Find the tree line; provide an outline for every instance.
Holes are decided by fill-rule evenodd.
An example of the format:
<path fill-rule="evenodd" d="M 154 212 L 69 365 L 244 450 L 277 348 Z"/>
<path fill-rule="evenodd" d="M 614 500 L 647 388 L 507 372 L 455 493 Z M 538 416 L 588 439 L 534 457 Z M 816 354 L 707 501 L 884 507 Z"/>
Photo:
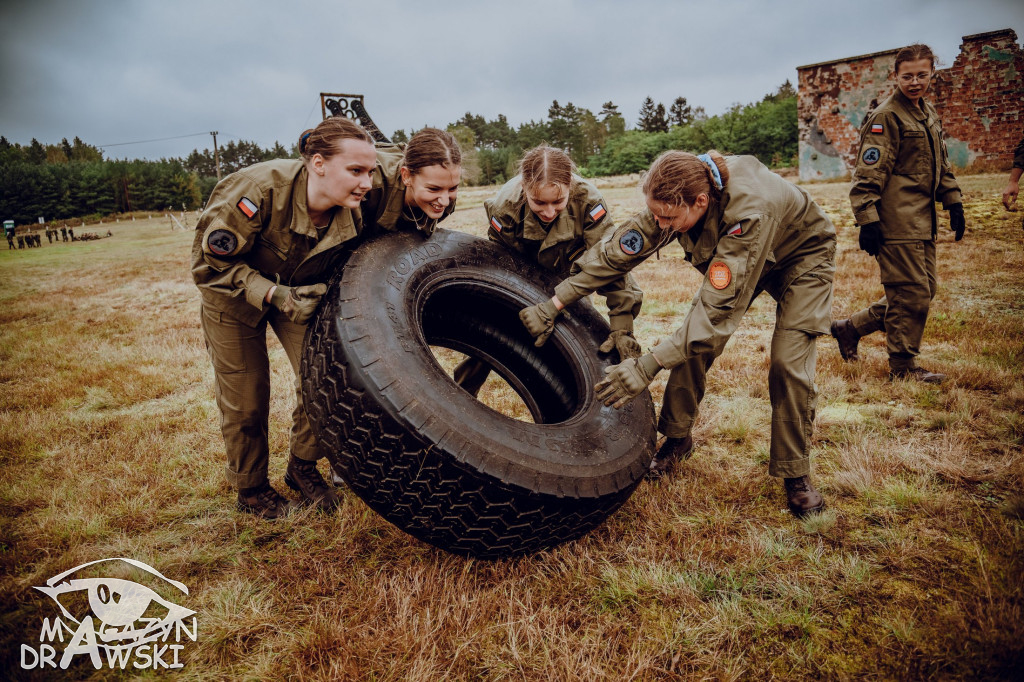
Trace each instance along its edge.
<path fill-rule="evenodd" d="M 796 92 L 788 81 L 757 103 L 735 105 L 723 114 L 709 117 L 701 106 L 691 106 L 685 97 L 677 97 L 668 108 L 648 97 L 641 104 L 635 128 L 630 129 L 618 106 L 609 100 L 597 114 L 571 103 L 552 102 L 545 119 L 512 126 L 503 114 L 492 120 L 469 112 L 448 127 L 462 147 L 464 179 L 467 184 L 501 184 L 514 175 L 522 152 L 544 142 L 567 151 L 585 176 L 619 175 L 644 171 L 663 150 L 672 149 L 701 152 L 714 148 L 725 153 L 753 155 L 774 167 L 796 165 L 797 151 Z M 213 151 L 194 149 L 185 159 L 135 160 L 105 160 L 101 150 L 78 139 L 48 146 L 33 139 L 29 145 L 14 144 L 0 136 L 0 217 L 22 224 L 36 222 L 38 216 L 53 220 L 137 211 L 193 210 L 201 207 L 217 182 L 216 162 Z M 231 141 L 218 149 L 222 176 L 258 162 L 278 158 L 298 158 L 297 145 L 286 148 L 279 143 L 265 149 L 250 141 Z M 391 136 L 394 142 L 408 141 L 408 133 L 400 129 Z"/>

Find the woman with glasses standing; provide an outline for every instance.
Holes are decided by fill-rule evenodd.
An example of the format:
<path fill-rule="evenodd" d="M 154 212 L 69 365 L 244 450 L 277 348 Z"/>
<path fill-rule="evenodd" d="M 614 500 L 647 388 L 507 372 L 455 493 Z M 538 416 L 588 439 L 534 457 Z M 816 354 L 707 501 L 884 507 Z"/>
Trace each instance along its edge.
<path fill-rule="evenodd" d="M 905 378 L 930 383 L 941 383 L 946 375 L 927 371 L 916 362 L 931 301 L 936 293 L 936 269 L 935 242 L 938 224 L 935 203 L 940 200 L 949 214 L 950 226 L 959 242 L 964 235 L 965 223 L 961 194 L 949 164 L 940 121 L 934 108 L 924 97 L 934 72 L 934 55 L 928 46 L 917 44 L 901 49 L 895 57 L 894 78 L 898 89 L 867 116 L 860 133 L 860 148 L 850 196 L 859 235 L 860 248 L 877 259 L 885 294 L 876 302 L 846 319 L 833 322 L 831 329 L 844 360 L 856 360 L 859 337 L 878 331 L 886 332 L 890 379 Z"/>

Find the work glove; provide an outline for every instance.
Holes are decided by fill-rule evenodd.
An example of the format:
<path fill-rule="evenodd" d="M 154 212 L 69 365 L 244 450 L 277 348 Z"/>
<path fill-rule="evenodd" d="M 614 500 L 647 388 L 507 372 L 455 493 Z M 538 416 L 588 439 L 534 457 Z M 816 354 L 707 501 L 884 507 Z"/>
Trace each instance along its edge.
<path fill-rule="evenodd" d="M 613 349 L 617 350 L 621 361 L 640 357 L 642 350 L 640 345 L 633 335 L 631 331 L 623 330 L 611 331 L 609 335 L 599 348 L 599 352 L 604 353 L 609 353 Z"/>
<path fill-rule="evenodd" d="M 959 241 L 963 238 L 966 226 L 964 212 L 962 203 L 957 203 L 950 206 L 948 209 L 951 230 L 955 233 L 955 241 Z"/>
<path fill-rule="evenodd" d="M 636 358 L 632 358 L 605 369 L 606 378 L 595 385 L 595 389 L 598 399 L 602 401 L 604 405 L 619 409 L 645 390 L 651 382 L 661 367 L 657 360 L 651 353 Z"/>
<path fill-rule="evenodd" d="M 860 249 L 872 256 L 878 256 L 880 246 L 883 242 L 881 231 L 881 223 L 876 221 L 860 226 L 859 243 Z"/>
<path fill-rule="evenodd" d="M 283 285 L 277 285 L 271 297 L 270 303 L 286 315 L 292 322 L 302 325 L 306 324 L 313 314 L 321 298 L 327 292 L 327 286 L 321 283 L 294 287 Z"/>
<path fill-rule="evenodd" d="M 549 299 L 539 304 L 522 309 L 519 313 L 519 317 L 531 336 L 536 337 L 535 346 L 542 346 L 553 332 L 555 319 L 561 312 L 556 307 L 553 300 Z"/>

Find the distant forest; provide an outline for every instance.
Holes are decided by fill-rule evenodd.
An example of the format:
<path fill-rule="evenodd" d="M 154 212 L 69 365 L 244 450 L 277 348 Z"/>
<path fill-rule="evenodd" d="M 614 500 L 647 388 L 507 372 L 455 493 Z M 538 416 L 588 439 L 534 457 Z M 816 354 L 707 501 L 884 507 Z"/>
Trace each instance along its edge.
<path fill-rule="evenodd" d="M 752 154 L 771 167 L 796 166 L 798 145 L 796 93 L 789 80 L 758 102 L 734 106 L 722 114 L 709 117 L 701 106 L 692 107 L 685 97 L 677 97 L 668 108 L 649 97 L 640 106 L 636 126 L 630 129 L 615 103 L 608 101 L 597 114 L 570 103 L 551 102 L 546 118 L 512 127 L 503 114 L 491 121 L 469 112 L 448 127 L 463 148 L 463 182 L 472 185 L 501 184 L 514 175 L 523 151 L 543 142 L 566 150 L 587 177 L 634 173 L 645 170 L 657 155 L 670 148 L 698 152 L 713 148 L 728 154 Z M 202 207 L 216 183 L 216 166 L 212 149 L 194 150 L 188 157 L 153 161 L 104 159 L 101 150 L 78 139 L 48 146 L 33 139 L 29 145 L 14 144 L 0 136 L 0 219 L 14 219 L 18 224 L 35 223 L 39 216 L 51 221 L 73 218 L 93 218 L 134 211 L 192 210 Z M 258 162 L 278 158 L 298 158 L 296 145 L 286 148 L 279 143 L 268 149 L 241 139 L 219 147 L 221 176 Z M 392 141 L 405 142 L 413 131 L 395 130 Z"/>

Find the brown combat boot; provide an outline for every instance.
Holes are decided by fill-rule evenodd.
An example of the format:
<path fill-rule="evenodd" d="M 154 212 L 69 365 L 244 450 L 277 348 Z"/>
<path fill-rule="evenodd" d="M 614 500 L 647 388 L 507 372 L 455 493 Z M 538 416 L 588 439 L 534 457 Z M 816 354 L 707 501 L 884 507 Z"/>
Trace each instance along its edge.
<path fill-rule="evenodd" d="M 267 481 L 263 485 L 240 489 L 238 494 L 236 507 L 239 511 L 256 515 L 268 520 L 272 520 L 285 517 L 296 508 L 296 504 L 279 494 Z"/>
<path fill-rule="evenodd" d="M 833 321 L 830 327 L 831 334 L 836 340 L 842 357 L 844 361 L 857 361 L 859 358 L 857 350 L 860 336 L 850 319 Z"/>
<path fill-rule="evenodd" d="M 284 480 L 287 485 L 301 494 L 305 503 L 313 505 L 322 511 L 332 511 L 339 506 L 341 500 L 335 490 L 327 485 L 317 469 L 316 462 L 304 460 L 291 456 L 286 471 Z"/>
<path fill-rule="evenodd" d="M 946 380 L 947 375 L 928 371 L 920 367 L 906 368 L 894 369 L 889 372 L 889 380 L 902 379 L 906 379 L 918 381 L 923 383 L 938 384 Z"/>
<path fill-rule="evenodd" d="M 784 484 L 787 495 L 787 500 L 790 511 L 796 518 L 802 518 L 808 514 L 822 511 L 825 507 L 825 503 L 821 494 L 815 489 L 808 475 L 795 478 L 784 478 Z"/>
<path fill-rule="evenodd" d="M 658 478 L 670 472 L 676 462 L 689 459 L 693 451 L 693 441 L 691 435 L 683 438 L 666 437 L 649 466 L 648 477 L 653 478 Z"/>

